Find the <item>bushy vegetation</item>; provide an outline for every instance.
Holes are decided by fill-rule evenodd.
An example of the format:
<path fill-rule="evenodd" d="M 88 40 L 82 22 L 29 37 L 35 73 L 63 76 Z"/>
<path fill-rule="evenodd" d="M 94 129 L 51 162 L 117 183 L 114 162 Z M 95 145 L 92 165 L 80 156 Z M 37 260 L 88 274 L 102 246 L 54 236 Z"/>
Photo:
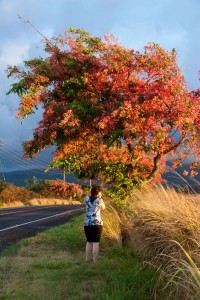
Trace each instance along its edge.
<path fill-rule="evenodd" d="M 28 189 L 39 193 L 43 191 L 45 189 L 49 187 L 48 181 L 46 180 L 39 179 L 34 176 L 32 178 L 28 178 L 25 180 L 26 186 Z"/>
<path fill-rule="evenodd" d="M 83 192 L 82 188 L 78 185 L 77 184 L 64 182 L 61 180 L 52 180 L 54 181 L 50 181 L 50 185 L 49 188 L 52 193 L 56 195 L 60 196 L 64 198 L 71 198 L 76 199 L 76 198 L 80 199 L 83 193 Z"/>
<path fill-rule="evenodd" d="M 123 245 L 145 255 L 145 264 L 153 266 L 161 272 L 161 278 L 167 282 L 165 287 L 168 291 L 167 300 L 171 299 L 200 300 L 200 203 L 199 196 L 179 193 L 172 189 L 165 189 L 161 187 L 150 188 L 146 187 L 140 190 L 133 190 L 131 195 L 126 198 L 126 208 L 119 210 L 119 208 L 115 209 L 113 205 L 109 205 L 104 217 L 104 232 L 111 245 Z"/>
<path fill-rule="evenodd" d="M 40 195 L 23 187 L 16 186 L 12 184 L 6 184 L 6 186 L 0 193 L 0 204 L 9 205 L 13 203 L 13 206 L 16 202 L 20 202 L 27 206 L 29 200 L 33 198 L 40 198 Z"/>
<path fill-rule="evenodd" d="M 62 199 L 71 201 L 82 200 L 83 190 L 78 184 L 64 182 L 60 180 L 46 181 L 48 180 L 40 180 L 34 177 L 26 180 L 26 184 L 27 188 L 22 187 L 0 181 L 0 206 L 10 206 L 33 205 L 37 205 L 48 204 L 44 201 L 47 197 L 51 202 L 51 199 L 54 199 L 52 203 L 48 202 L 50 204 L 60 204 L 54 201 L 57 199 Z M 34 204 L 29 200 L 38 199 Z"/>
<path fill-rule="evenodd" d="M 64 199 L 80 199 L 83 194 L 83 189 L 77 184 L 73 183 L 65 182 L 61 180 L 42 180 L 38 179 L 35 177 L 28 179 L 26 181 L 27 188 L 33 191 L 37 192 L 46 197 L 60 197 Z"/>

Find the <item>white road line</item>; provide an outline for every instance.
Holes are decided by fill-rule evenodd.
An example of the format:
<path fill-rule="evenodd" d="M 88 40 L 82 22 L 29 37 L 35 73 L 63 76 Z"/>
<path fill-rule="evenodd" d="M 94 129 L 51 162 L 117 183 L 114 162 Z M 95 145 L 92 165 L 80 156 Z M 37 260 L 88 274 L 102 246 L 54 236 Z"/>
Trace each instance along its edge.
<path fill-rule="evenodd" d="M 58 216 L 70 213 L 74 211 L 86 210 L 83 208 L 79 208 L 81 209 L 76 209 L 72 210 L 57 214 L 43 218 L 28 222 L 20 224 L 10 227 L 3 229 L 0 230 L 0 232 L 1 232 L 11 229 L 26 225 L 33 223 L 34 223 L 44 220 Z"/>
<path fill-rule="evenodd" d="M 11 214 L 15 214 L 21 212 L 31 212 L 36 210 L 40 210 L 46 208 L 50 208 L 54 206 L 49 206 L 51 207 L 47 206 L 43 206 L 45 207 L 36 208 L 30 209 L 32 208 L 28 209 L 30 208 L 23 210 L 12 211 L 10 212 L 5 213 L 1 214 L 0 212 L 0 216 Z"/>

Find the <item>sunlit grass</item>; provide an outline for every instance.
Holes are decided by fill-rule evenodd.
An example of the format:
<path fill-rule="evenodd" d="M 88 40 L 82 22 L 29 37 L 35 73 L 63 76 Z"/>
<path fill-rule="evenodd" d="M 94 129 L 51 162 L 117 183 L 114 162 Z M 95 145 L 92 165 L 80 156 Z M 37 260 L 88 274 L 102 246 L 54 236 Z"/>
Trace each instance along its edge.
<path fill-rule="evenodd" d="M 167 299 L 180 299 L 182 296 L 184 299 L 199 300 L 200 282 L 200 246 L 200 197 L 197 195 L 184 194 L 173 189 L 166 189 L 162 186 L 158 186 L 153 188 L 145 187 L 140 190 L 134 190 L 131 196 L 127 199 L 127 203 L 132 214 L 131 220 L 127 220 L 128 225 L 132 224 L 131 230 L 127 228 L 131 237 L 133 247 L 146 253 L 150 264 L 158 267 L 167 282 L 166 286 L 170 292 Z"/>
<path fill-rule="evenodd" d="M 0 257 L 0 299 L 25 299 L 44 300 L 55 299 L 59 300 L 66 299 L 111 299 L 115 300 L 120 299 L 128 299 L 149 300 L 154 292 L 154 287 L 158 277 L 153 268 L 143 268 L 143 258 L 135 255 L 134 251 L 130 249 L 124 249 L 117 243 L 112 243 L 112 248 L 109 239 L 107 242 L 107 235 L 104 236 L 102 242 L 103 245 L 98 262 L 95 264 L 91 261 L 86 263 L 84 259 L 85 238 L 83 232 L 83 216 L 79 216 L 68 223 L 37 235 L 21 242 L 11 251 L 12 247 L 3 252 Z"/>
<path fill-rule="evenodd" d="M 132 191 L 131 195 L 127 196 L 126 203 L 126 209 L 121 211 L 109 206 L 109 210 L 105 212 L 105 229 L 108 237 L 112 237 L 110 245 L 115 245 L 122 244 L 138 253 L 143 254 L 143 261 L 145 265 L 153 266 L 159 271 L 160 279 L 166 282 L 163 291 L 166 291 L 166 299 L 200 300 L 200 279 L 199 275 L 200 271 L 200 195 L 193 192 L 190 194 L 188 189 L 186 194 L 177 188 L 178 192 L 174 189 L 161 186 L 150 187 L 145 185 L 140 189 L 136 189 Z"/>
<path fill-rule="evenodd" d="M 136 189 L 126 198 L 126 209 L 116 209 L 111 199 L 105 198 L 107 209 L 103 212 L 104 228 L 99 261 L 95 265 L 91 262 L 85 263 L 84 258 L 85 238 L 83 230 L 83 216 L 73 219 L 68 223 L 39 234 L 31 239 L 26 239 L 3 252 L 0 258 L 0 299 L 60 299 L 114 299 L 134 299 L 189 300 L 200 300 L 200 280 L 200 204 L 199 195 L 184 194 L 171 189 L 166 189 L 160 185 L 153 188 L 144 187 L 140 190 Z"/>

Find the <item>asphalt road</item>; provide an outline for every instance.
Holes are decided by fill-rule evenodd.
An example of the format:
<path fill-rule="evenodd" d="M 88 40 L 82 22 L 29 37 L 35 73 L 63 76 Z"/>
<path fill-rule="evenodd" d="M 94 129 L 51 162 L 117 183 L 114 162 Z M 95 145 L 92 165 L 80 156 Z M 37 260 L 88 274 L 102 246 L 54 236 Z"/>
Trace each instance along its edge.
<path fill-rule="evenodd" d="M 70 220 L 74 216 L 79 215 L 85 211 L 84 205 L 62 205 L 64 206 L 27 207 L 14 208 L 4 209 L 0 209 L 0 252 L 9 246 L 23 238 L 36 235 L 37 233 L 65 223 Z"/>

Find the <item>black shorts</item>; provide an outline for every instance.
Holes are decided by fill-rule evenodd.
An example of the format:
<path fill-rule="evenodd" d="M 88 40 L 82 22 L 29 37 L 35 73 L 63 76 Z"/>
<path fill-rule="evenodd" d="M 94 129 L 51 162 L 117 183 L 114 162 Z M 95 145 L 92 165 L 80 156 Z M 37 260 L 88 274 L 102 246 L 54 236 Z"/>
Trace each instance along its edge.
<path fill-rule="evenodd" d="M 84 226 L 84 229 L 87 240 L 87 242 L 92 242 L 90 243 L 96 242 L 100 242 L 101 235 L 103 226 L 101 225 L 91 225 L 87 226 Z"/>

